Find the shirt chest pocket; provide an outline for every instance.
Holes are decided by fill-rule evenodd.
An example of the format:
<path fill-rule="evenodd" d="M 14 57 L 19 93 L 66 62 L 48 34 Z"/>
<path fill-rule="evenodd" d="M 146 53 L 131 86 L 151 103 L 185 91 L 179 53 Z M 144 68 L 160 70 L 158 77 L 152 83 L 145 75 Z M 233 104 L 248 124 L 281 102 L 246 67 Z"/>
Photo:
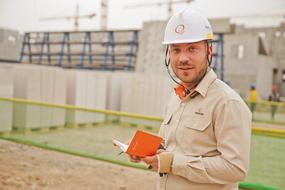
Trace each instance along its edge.
<path fill-rule="evenodd" d="M 185 119 L 185 120 L 182 124 L 184 128 L 191 130 L 203 132 L 204 131 L 211 125 L 211 118 L 208 116 L 200 115 L 196 115 L 192 114 L 195 116 L 189 116 L 189 118 Z"/>
<path fill-rule="evenodd" d="M 205 149 L 214 143 L 213 138 L 214 140 L 214 135 L 212 125 L 211 117 L 208 115 L 198 115 L 194 113 L 193 114 L 184 119 L 180 126 L 178 130 L 177 136 L 177 140 L 183 152 L 196 155 L 200 155 L 203 154 Z"/>

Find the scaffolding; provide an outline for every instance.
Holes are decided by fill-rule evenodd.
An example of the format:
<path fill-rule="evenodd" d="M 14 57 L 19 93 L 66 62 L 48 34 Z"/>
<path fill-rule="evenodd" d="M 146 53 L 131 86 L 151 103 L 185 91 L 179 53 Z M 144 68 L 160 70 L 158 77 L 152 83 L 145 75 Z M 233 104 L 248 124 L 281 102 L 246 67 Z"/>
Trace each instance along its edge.
<path fill-rule="evenodd" d="M 136 58 L 138 47 L 138 30 L 119 30 L 117 31 L 81 31 L 59 32 L 28 32 L 24 34 L 23 44 L 21 49 L 20 62 L 24 62 L 45 65 L 58 66 L 68 68 L 95 69 L 104 70 L 134 70 L 135 66 Z"/>
<path fill-rule="evenodd" d="M 222 81 L 225 81 L 224 74 L 224 34 L 220 33 L 216 33 L 215 35 L 215 39 L 211 42 L 213 42 L 213 49 L 214 51 L 212 55 L 213 55 L 213 58 L 211 66 L 213 69 L 217 74 Z"/>

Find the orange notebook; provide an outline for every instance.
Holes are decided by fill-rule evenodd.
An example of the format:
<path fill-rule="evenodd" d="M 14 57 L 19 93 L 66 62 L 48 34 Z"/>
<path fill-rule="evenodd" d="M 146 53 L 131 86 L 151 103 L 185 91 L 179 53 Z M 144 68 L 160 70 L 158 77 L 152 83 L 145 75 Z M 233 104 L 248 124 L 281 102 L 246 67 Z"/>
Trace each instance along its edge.
<path fill-rule="evenodd" d="M 116 140 L 113 140 L 113 144 L 114 144 L 119 147 L 122 151 L 130 155 L 132 155 L 142 157 L 155 155 L 162 141 L 162 138 L 158 136 L 147 133 L 143 131 L 137 130 L 129 145 L 127 145 Z"/>

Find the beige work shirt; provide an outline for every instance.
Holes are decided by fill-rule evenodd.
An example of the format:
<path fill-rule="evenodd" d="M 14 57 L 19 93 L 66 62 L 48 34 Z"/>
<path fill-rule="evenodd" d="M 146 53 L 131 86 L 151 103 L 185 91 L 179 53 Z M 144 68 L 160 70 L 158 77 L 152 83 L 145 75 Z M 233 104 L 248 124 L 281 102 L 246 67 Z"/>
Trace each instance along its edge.
<path fill-rule="evenodd" d="M 174 92 L 167 107 L 166 116 L 161 126 L 159 134 L 165 141 L 166 150 L 171 156 L 171 162 L 165 160 L 165 156 L 160 156 L 160 168 L 170 167 L 169 173 L 160 178 L 160 190 L 238 190 L 238 183 L 244 179 L 248 171 L 249 165 L 251 126 L 252 115 L 247 106 L 238 94 L 222 81 L 218 79 L 213 70 L 210 70 L 201 81 L 192 93 L 182 102 Z M 164 166 L 165 163 L 171 166 Z"/>

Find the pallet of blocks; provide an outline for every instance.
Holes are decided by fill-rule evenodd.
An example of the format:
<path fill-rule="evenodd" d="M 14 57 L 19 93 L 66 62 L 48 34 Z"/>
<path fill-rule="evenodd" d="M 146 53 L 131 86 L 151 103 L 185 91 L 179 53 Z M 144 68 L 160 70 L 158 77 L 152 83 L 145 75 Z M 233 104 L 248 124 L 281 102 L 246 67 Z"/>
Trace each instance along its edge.
<path fill-rule="evenodd" d="M 14 73 L 13 71 L 13 67 L 5 64 L 0 63 L 0 97 L 3 98 L 13 98 L 13 77 Z M 13 103 L 9 101 L 0 101 L 0 134 L 9 134 L 9 133 L 12 129 L 13 106 Z"/>
<path fill-rule="evenodd" d="M 133 73 L 135 74 L 123 78 L 124 90 L 122 91 L 121 102 L 121 111 L 126 112 L 149 116 L 156 117 L 163 117 L 164 111 L 169 97 L 171 93 L 171 84 L 168 78 L 163 76 L 153 74 L 139 73 Z M 128 125 L 128 123 L 132 125 L 138 126 L 159 127 L 159 122 L 145 119 L 125 118 L 121 118 L 120 120 L 124 125 Z"/>
<path fill-rule="evenodd" d="M 14 67 L 15 72 L 14 83 L 14 97 L 16 98 L 23 99 L 40 102 L 41 100 L 41 74 L 39 66 L 25 65 L 18 65 Z M 14 103 L 14 109 L 13 126 L 16 130 L 23 131 L 27 129 L 31 129 L 40 128 L 41 124 L 41 106 L 37 105 L 33 105 L 25 103 Z"/>
<path fill-rule="evenodd" d="M 67 74 L 67 87 L 67 104 L 85 108 L 106 110 L 107 78 L 105 74 L 93 71 L 79 70 L 69 70 Z M 67 119 L 67 126 L 73 127 L 82 126 L 89 124 L 94 124 L 101 123 L 105 121 L 105 115 L 100 114 L 95 112 L 91 112 L 76 110 L 68 110 L 67 116 L 66 121 Z"/>
<path fill-rule="evenodd" d="M 66 79 L 64 70 L 60 68 L 48 67 L 44 66 L 28 65 L 19 65 L 14 67 L 15 69 L 15 75 L 14 80 L 15 92 L 14 97 L 17 98 L 24 99 L 37 102 L 41 102 L 51 104 L 66 104 Z M 65 125 L 65 116 L 66 110 L 59 108 L 55 108 L 51 106 L 45 106 L 37 104 L 17 103 L 14 106 L 14 114 L 13 125 L 16 130 L 22 131 L 26 131 L 39 129 L 48 131 L 49 128 L 60 127 Z"/>

